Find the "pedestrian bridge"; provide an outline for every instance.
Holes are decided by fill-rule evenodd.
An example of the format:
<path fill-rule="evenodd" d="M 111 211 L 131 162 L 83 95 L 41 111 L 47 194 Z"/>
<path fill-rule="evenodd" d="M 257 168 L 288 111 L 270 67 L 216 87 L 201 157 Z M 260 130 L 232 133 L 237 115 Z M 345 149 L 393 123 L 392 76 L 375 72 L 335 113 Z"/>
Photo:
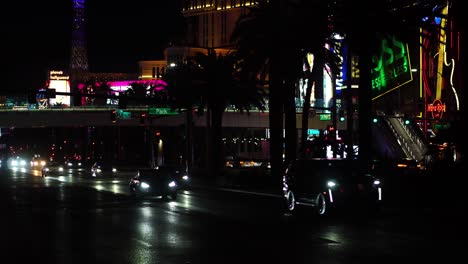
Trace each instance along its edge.
<path fill-rule="evenodd" d="M 186 113 L 182 112 L 177 114 L 165 115 L 149 115 L 148 111 L 149 107 L 130 107 L 124 110 L 126 114 L 117 118 L 116 122 L 112 122 L 111 117 L 111 112 L 117 107 L 88 107 L 77 106 L 77 107 L 39 109 L 18 108 L 6 109 L 0 109 L 0 127 L 15 127 L 19 128 L 38 127 L 59 127 L 94 126 L 138 126 L 173 127 L 184 125 L 186 121 Z M 242 113 L 236 110 L 228 110 L 224 113 L 223 122 L 223 127 L 269 128 L 269 113 L 256 110 Z M 332 124 L 332 121 L 324 121 L 319 119 L 319 115 L 309 118 L 309 128 L 326 129 L 327 126 Z M 202 127 L 206 126 L 206 114 L 200 115 L 193 111 L 193 125 Z M 296 113 L 296 123 L 299 129 L 301 127 L 302 113 Z M 346 122 L 338 122 L 337 129 L 345 129 Z M 146 114 L 146 118 L 141 118 L 141 114 Z"/>

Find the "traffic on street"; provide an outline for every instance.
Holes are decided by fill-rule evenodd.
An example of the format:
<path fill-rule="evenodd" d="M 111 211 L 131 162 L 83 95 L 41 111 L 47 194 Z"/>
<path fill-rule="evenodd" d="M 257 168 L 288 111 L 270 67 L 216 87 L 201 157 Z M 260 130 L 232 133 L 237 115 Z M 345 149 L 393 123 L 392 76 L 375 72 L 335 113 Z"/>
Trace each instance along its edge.
<path fill-rule="evenodd" d="M 426 263 L 438 260 L 442 262 L 454 261 L 462 255 L 466 217 L 461 210 L 443 210 L 439 208 L 421 207 L 417 208 L 387 207 L 377 214 L 370 215 L 351 212 L 324 217 L 317 217 L 313 210 L 292 214 L 284 210 L 282 192 L 260 192 L 231 188 L 220 188 L 195 179 L 191 185 L 179 190 L 177 200 L 160 199 L 157 195 L 134 199 L 128 186 L 135 172 L 130 168 L 117 176 L 100 179 L 90 176 L 88 172 L 64 173 L 42 177 L 41 171 L 5 169 L 1 173 L 1 221 L 3 253 L 14 255 L 15 263 L 25 263 L 33 260 L 50 263 L 102 263 L 337 263 L 393 263 L 405 260 L 413 260 Z"/>

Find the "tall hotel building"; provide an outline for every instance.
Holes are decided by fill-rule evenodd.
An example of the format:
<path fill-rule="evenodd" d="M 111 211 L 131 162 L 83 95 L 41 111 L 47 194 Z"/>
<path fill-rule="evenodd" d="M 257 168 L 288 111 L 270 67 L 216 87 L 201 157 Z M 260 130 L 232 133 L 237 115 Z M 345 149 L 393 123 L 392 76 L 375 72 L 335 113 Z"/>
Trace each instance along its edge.
<path fill-rule="evenodd" d="M 158 78 L 158 73 L 162 74 L 166 68 L 183 63 L 187 58 L 191 57 L 200 52 L 206 52 L 207 47 L 215 49 L 217 53 L 224 54 L 228 52 L 232 47 L 230 41 L 230 37 L 235 27 L 237 19 L 247 11 L 246 7 L 254 5 L 255 1 L 247 0 L 182 0 L 182 13 L 186 20 L 186 32 L 185 41 L 183 45 L 167 47 L 165 50 L 164 60 L 158 61 L 139 61 L 140 73 L 140 79 L 153 79 Z"/>

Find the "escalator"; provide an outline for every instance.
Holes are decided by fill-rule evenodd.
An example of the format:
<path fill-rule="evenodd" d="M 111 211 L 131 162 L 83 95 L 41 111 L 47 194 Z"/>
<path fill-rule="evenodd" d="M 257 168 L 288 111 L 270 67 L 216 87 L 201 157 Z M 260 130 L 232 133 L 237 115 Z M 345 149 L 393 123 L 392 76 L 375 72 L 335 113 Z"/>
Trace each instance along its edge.
<path fill-rule="evenodd" d="M 373 154 L 377 159 L 395 160 L 410 159 L 418 161 L 423 160 L 424 156 L 428 149 L 428 145 L 424 137 L 418 131 L 412 123 L 405 123 L 404 118 L 396 116 L 385 116 L 383 115 L 378 117 L 378 122 L 373 123 L 372 131 L 373 135 Z"/>

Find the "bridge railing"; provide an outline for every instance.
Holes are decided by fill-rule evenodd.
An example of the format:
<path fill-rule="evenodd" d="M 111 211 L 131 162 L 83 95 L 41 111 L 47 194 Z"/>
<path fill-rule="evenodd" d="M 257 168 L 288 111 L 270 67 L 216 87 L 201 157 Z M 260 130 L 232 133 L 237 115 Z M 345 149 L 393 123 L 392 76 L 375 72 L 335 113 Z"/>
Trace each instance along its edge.
<path fill-rule="evenodd" d="M 28 96 L 23 94 L 17 94 L 19 95 L 10 96 L 0 95 L 0 111 L 73 111 L 100 111 L 116 109 L 118 108 L 118 100 L 109 100 L 104 104 L 97 104 L 93 103 L 82 105 L 67 105 L 59 103 L 52 105 L 45 101 L 43 101 L 48 99 L 41 98 L 37 100 L 37 103 L 29 103 Z M 126 109 L 140 111 L 157 106 L 142 103 L 141 105 L 133 101 L 131 104 L 127 104 Z M 330 113 L 331 108 L 311 106 L 311 110 L 315 113 Z M 302 113 L 303 107 L 302 102 L 296 100 L 295 105 L 296 109 L 296 113 Z M 229 105 L 226 109 L 227 112 L 233 112 L 240 111 L 235 106 Z M 268 103 L 268 98 L 265 98 L 265 112 L 269 112 Z M 248 111 L 261 111 L 257 108 L 254 107 Z M 168 106 L 158 106 L 161 107 L 170 107 Z"/>

